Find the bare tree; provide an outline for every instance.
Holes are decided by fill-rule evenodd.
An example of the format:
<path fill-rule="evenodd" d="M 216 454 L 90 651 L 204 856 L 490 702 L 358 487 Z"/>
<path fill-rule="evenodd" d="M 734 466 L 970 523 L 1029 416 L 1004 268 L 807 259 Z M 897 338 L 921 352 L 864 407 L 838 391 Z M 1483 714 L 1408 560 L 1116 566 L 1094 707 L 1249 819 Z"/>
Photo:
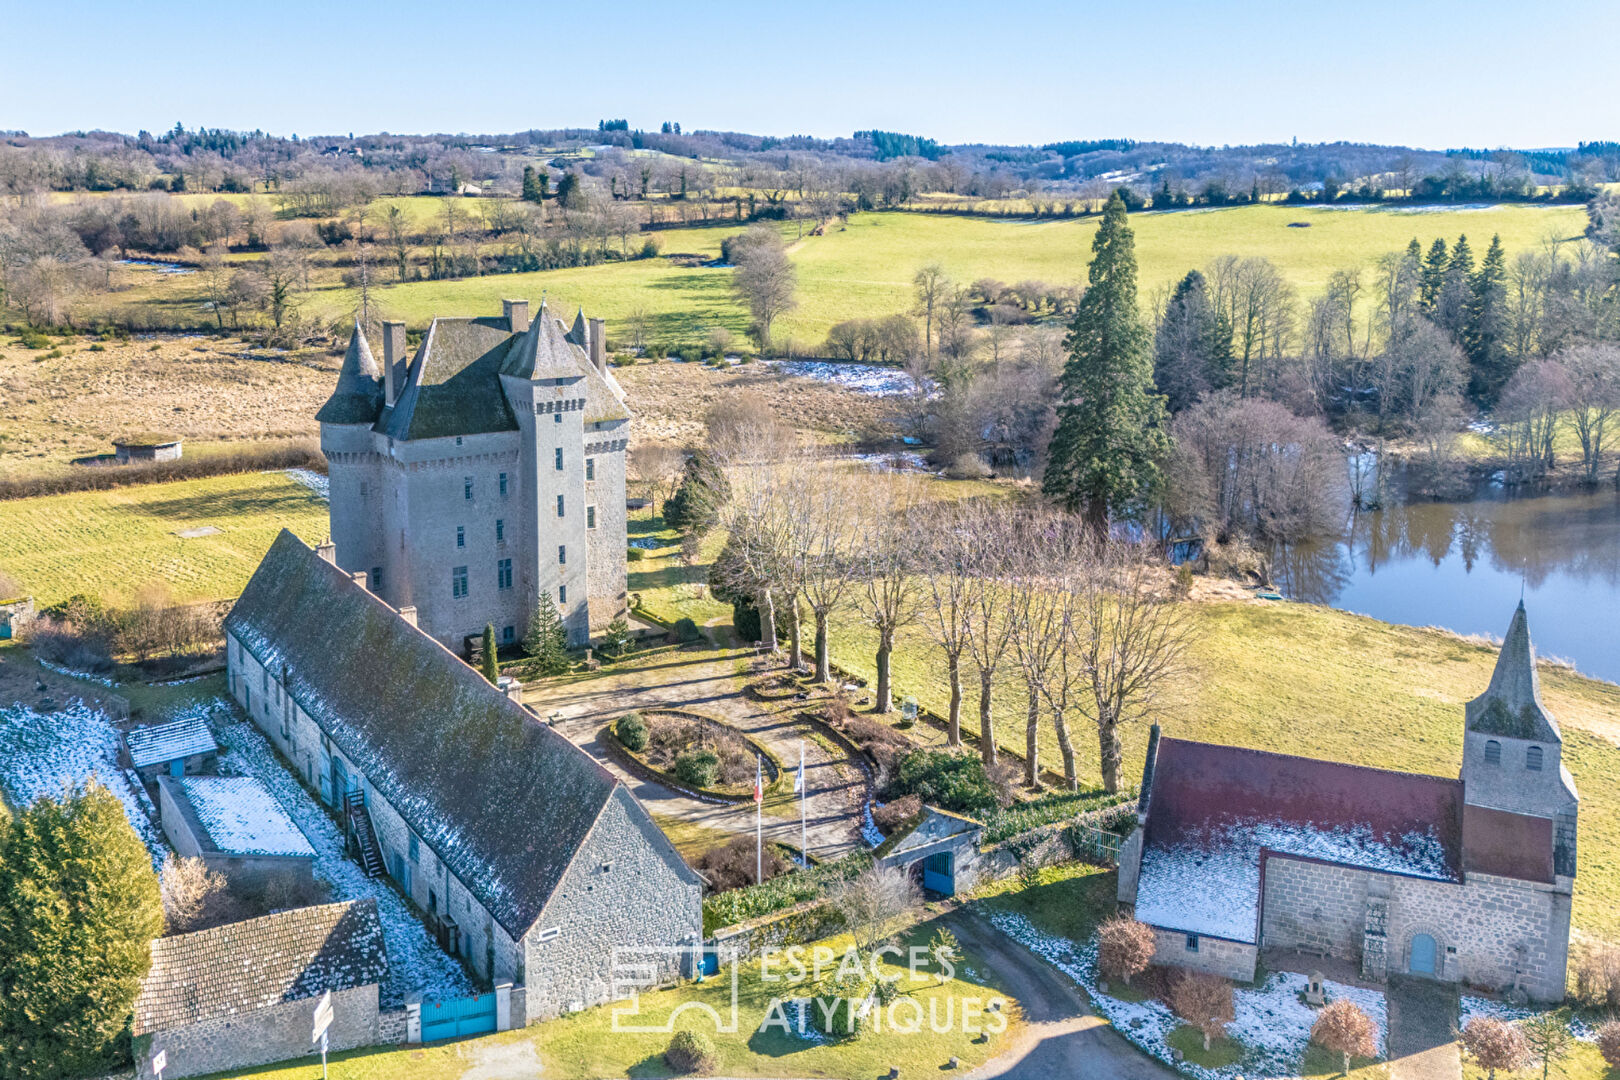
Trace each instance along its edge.
<path fill-rule="evenodd" d="M 789 514 L 796 518 L 790 525 L 794 553 L 801 568 L 795 575 L 798 595 L 802 595 L 814 618 L 816 682 L 827 682 L 830 678 L 830 620 L 845 602 L 860 566 L 854 552 L 856 539 L 851 510 L 856 498 L 843 473 L 822 469 L 817 474 L 789 487 Z"/>
<path fill-rule="evenodd" d="M 646 486 L 652 517 L 658 517 L 660 503 L 673 494 L 683 475 L 686 454 L 678 447 L 667 442 L 635 446 L 630 453 L 630 469 L 635 479 Z"/>
<path fill-rule="evenodd" d="M 1255 257 L 1240 260 L 1234 256 L 1222 256 L 1210 264 L 1205 274 L 1211 284 L 1213 302 L 1226 316 L 1232 328 L 1237 387 L 1240 395 L 1245 397 L 1258 387 L 1257 370 L 1265 362 L 1282 356 L 1294 320 L 1295 298 L 1293 290 L 1279 269 L 1267 259 Z"/>
<path fill-rule="evenodd" d="M 960 505 L 941 508 L 928 522 L 919 545 L 927 593 L 923 607 L 929 632 L 945 655 L 949 692 L 947 724 L 947 742 L 952 748 L 961 746 L 960 722 L 962 701 L 961 660 L 967 646 L 969 601 L 975 570 L 973 563 L 973 540 Z"/>
<path fill-rule="evenodd" d="M 201 858 L 178 857 L 171 853 L 164 860 L 159 879 L 166 929 L 169 934 L 179 934 L 202 928 L 212 907 L 226 888 L 226 879 L 220 874 L 210 870 Z"/>
<path fill-rule="evenodd" d="M 1313 1025 L 1310 1037 L 1312 1041 L 1330 1051 L 1341 1055 L 1345 1074 L 1349 1073 L 1352 1056 L 1371 1057 L 1377 1055 L 1377 1026 L 1350 998 L 1338 998 L 1326 1005 L 1319 1013 Z"/>
<path fill-rule="evenodd" d="M 922 903 L 921 891 L 906 870 L 894 865 L 878 865 L 842 885 L 832 894 L 831 903 L 842 917 L 859 956 L 864 960 L 869 958 L 898 931 L 904 919 Z"/>
<path fill-rule="evenodd" d="M 1224 1035 L 1226 1026 L 1235 1018 L 1233 986 L 1229 981 L 1217 975 L 1205 972 L 1185 971 L 1175 976 L 1170 988 L 1169 1002 L 1176 1013 L 1202 1033 L 1204 1051 L 1210 1050 L 1212 1039 Z"/>
<path fill-rule="evenodd" d="M 1497 440 L 1517 481 L 1539 478 L 1552 466 L 1557 429 L 1571 396 L 1570 379 L 1562 364 L 1555 360 L 1531 361 L 1520 367 L 1507 382 L 1499 399 Z"/>
<path fill-rule="evenodd" d="M 993 693 L 997 673 L 1012 644 L 1016 629 L 1007 580 L 1014 565 L 1011 558 L 1012 538 L 1017 526 L 1003 508 L 989 506 L 977 499 L 966 506 L 964 521 L 972 538 L 972 556 L 969 563 L 972 570 L 966 597 L 966 642 L 968 654 L 978 673 L 978 702 L 981 756 L 987 766 L 995 766 L 998 756 L 993 721 Z"/>
<path fill-rule="evenodd" d="M 925 320 L 925 356 L 931 358 L 934 351 L 934 339 L 935 311 L 950 290 L 950 283 L 939 263 L 929 263 L 917 271 L 913 281 L 915 296 L 913 313 Z"/>
<path fill-rule="evenodd" d="M 1468 1021 L 1461 1033 L 1462 1048 L 1478 1067 L 1487 1071 L 1487 1080 L 1495 1080 L 1497 1071 L 1515 1072 L 1523 1068 L 1530 1058 L 1530 1050 L 1522 1032 L 1512 1024 L 1490 1016 L 1475 1016 Z"/>
<path fill-rule="evenodd" d="M 216 318 L 218 328 L 224 329 L 224 313 L 230 302 L 229 291 L 231 270 L 226 258 L 226 250 L 222 244 L 216 243 L 208 248 L 201 261 L 201 278 L 205 297 Z"/>
<path fill-rule="evenodd" d="M 744 236 L 743 242 L 735 245 L 735 260 L 734 292 L 750 309 L 760 347 L 769 347 L 772 327 L 776 318 L 795 306 L 796 272 L 786 253 L 781 237 L 774 228 L 767 225 L 753 226 Z"/>
<path fill-rule="evenodd" d="M 884 714 L 892 709 L 891 659 L 897 632 L 917 620 L 920 585 L 917 575 L 917 513 L 922 497 L 918 480 L 910 475 L 887 475 L 870 486 L 862 504 L 866 513 L 856 551 L 858 587 L 854 597 L 855 606 L 879 637 L 875 660 L 877 673 L 875 713 Z"/>
<path fill-rule="evenodd" d="M 1039 786 L 1038 738 L 1040 714 L 1048 699 L 1048 682 L 1060 653 L 1064 652 L 1067 603 L 1060 579 L 1066 568 L 1060 562 L 1065 553 L 1059 534 L 1070 532 L 1063 517 L 1031 514 L 1018 521 L 1013 538 L 1013 559 L 1007 582 L 1013 653 L 1025 685 L 1027 699 L 1025 785 L 1033 789 Z M 1072 747 L 1065 755 L 1066 764 L 1072 769 Z"/>
<path fill-rule="evenodd" d="M 1597 482 L 1611 422 L 1620 408 L 1620 347 L 1612 343 L 1594 343 L 1570 347 L 1557 357 L 1569 377 L 1568 402 L 1571 419 L 1582 448 L 1584 478 L 1588 484 Z"/>

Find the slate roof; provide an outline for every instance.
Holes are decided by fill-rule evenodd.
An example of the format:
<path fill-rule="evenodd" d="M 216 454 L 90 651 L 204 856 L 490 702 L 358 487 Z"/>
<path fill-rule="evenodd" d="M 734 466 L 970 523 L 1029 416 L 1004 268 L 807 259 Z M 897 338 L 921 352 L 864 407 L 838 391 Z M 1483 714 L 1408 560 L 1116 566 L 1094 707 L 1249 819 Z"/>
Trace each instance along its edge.
<path fill-rule="evenodd" d="M 258 855 L 314 857 L 315 852 L 306 837 L 267 788 L 256 778 L 248 776 L 189 776 L 181 778 L 161 777 L 158 781 L 172 791 L 178 787 L 203 833 L 203 840 L 210 841 L 219 853 L 230 855 Z"/>
<path fill-rule="evenodd" d="M 531 929 L 618 782 L 584 751 L 544 725 L 432 639 L 285 530 L 273 544 L 224 624 L 262 662 L 288 669 L 290 694 L 514 939 Z"/>
<path fill-rule="evenodd" d="M 389 969 L 374 899 L 362 901 L 302 908 L 192 933 L 154 940 L 150 945 L 152 964 L 134 1006 L 134 1035 L 171 1030 L 214 1019 L 243 1015 L 276 1005 L 381 982 Z"/>
<path fill-rule="evenodd" d="M 198 716 L 166 723 L 133 729 L 125 733 L 125 740 L 133 766 L 137 769 L 197 755 L 217 752 L 217 746 L 204 720 Z"/>
<path fill-rule="evenodd" d="M 1489 684 L 1485 692 L 1467 704 L 1465 711 L 1467 729 L 1478 733 L 1556 744 L 1561 743 L 1561 736 L 1555 721 L 1542 703 L 1533 647 L 1528 630 L 1526 611 L 1522 599 L 1513 616 Z"/>
<path fill-rule="evenodd" d="M 517 430 L 517 424 L 498 379 L 513 339 L 505 319 L 435 318 L 409 367 L 406 385 L 393 408 L 384 410 L 375 427 L 378 431 L 398 439 L 419 439 Z"/>
<path fill-rule="evenodd" d="M 968 817 L 948 812 L 936 807 L 925 805 L 921 812 L 890 835 L 873 853 L 875 860 L 882 861 L 913 853 L 959 836 L 981 833 L 984 827 L 982 823 Z"/>
<path fill-rule="evenodd" d="M 533 380 L 550 379 L 580 379 L 591 366 L 588 357 L 563 329 L 560 322 L 548 314 L 543 305 L 527 332 L 517 336 L 501 374 Z"/>
<path fill-rule="evenodd" d="M 332 394 L 316 414 L 317 422 L 337 424 L 371 424 L 376 420 L 383 405 L 384 395 L 380 379 L 381 371 L 358 324 L 356 324 L 340 368 L 339 378 Z"/>

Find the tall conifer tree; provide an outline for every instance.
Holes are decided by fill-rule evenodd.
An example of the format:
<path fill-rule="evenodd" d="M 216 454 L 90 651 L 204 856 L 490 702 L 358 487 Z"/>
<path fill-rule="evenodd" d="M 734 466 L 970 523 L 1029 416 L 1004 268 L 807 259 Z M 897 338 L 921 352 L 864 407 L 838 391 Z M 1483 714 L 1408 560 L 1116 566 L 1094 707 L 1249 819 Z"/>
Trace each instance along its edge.
<path fill-rule="evenodd" d="M 1138 306 L 1134 241 L 1123 200 L 1117 192 L 1108 201 L 1094 242 L 1086 292 L 1079 303 L 1066 343 L 1069 355 L 1060 380 L 1057 427 L 1052 438 L 1043 484 L 1043 492 L 1070 511 L 1081 511 L 1095 530 L 1105 530 L 1110 514 L 1134 511 L 1159 485 L 1169 442 L 1165 426 L 1165 399 L 1153 391 L 1153 364 L 1149 335 Z"/>
<path fill-rule="evenodd" d="M 1443 238 L 1435 238 L 1423 262 L 1420 284 L 1420 302 L 1425 313 L 1433 319 L 1437 314 L 1449 259 L 1447 244 Z"/>
<path fill-rule="evenodd" d="M 1505 346 L 1505 327 L 1507 298 L 1505 256 L 1500 237 L 1496 234 L 1471 282 L 1466 313 L 1463 346 L 1470 360 L 1470 392 L 1480 404 L 1492 403 L 1512 373 L 1512 363 Z"/>

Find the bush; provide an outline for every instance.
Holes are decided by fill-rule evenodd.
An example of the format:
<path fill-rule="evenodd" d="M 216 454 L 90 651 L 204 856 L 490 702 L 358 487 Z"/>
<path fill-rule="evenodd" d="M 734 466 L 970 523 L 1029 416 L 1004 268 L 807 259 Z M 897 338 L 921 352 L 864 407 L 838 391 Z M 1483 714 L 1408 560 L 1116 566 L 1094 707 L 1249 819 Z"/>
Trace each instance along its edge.
<path fill-rule="evenodd" d="M 621 717 L 615 724 L 614 733 L 621 744 L 630 751 L 639 752 L 646 748 L 648 741 L 648 728 L 642 717 L 638 713 L 632 712 Z"/>
<path fill-rule="evenodd" d="M 710 1037 L 703 1033 L 683 1030 L 673 1036 L 663 1056 L 667 1065 L 677 1073 L 689 1075 L 705 1075 L 712 1072 L 718 1063 L 715 1047 Z"/>
<path fill-rule="evenodd" d="M 756 884 L 756 876 L 760 869 L 755 839 L 744 834 L 733 838 L 726 844 L 703 853 L 694 864 L 694 868 L 705 875 L 714 891 L 723 892 Z M 768 881 L 787 871 L 789 864 L 773 846 L 766 846 L 763 851 L 763 866 L 764 880 Z"/>
<path fill-rule="evenodd" d="M 992 471 L 977 453 L 964 453 L 953 459 L 945 471 L 946 477 L 954 480 L 987 479 L 992 475 Z"/>
<path fill-rule="evenodd" d="M 1121 914 L 1106 921 L 1098 929 L 1100 967 L 1105 977 L 1122 979 L 1129 986 L 1131 978 L 1146 970 L 1151 963 L 1155 950 L 1155 939 L 1152 927 Z"/>
<path fill-rule="evenodd" d="M 874 822 L 879 830 L 887 837 L 921 812 L 922 802 L 918 795 L 907 795 L 876 808 L 872 812 Z"/>
<path fill-rule="evenodd" d="M 995 791 L 981 758 L 974 754 L 947 750 L 917 748 L 899 758 L 889 788 L 889 795 L 894 798 L 915 794 L 924 802 L 954 813 L 975 814 L 994 809 L 997 804 Z"/>
<path fill-rule="evenodd" d="M 1620 1020 L 1609 1020 L 1599 1027 L 1597 1034 L 1597 1046 L 1605 1062 L 1612 1066 L 1620 1066 Z"/>
<path fill-rule="evenodd" d="M 855 853 L 808 869 L 782 875 L 761 884 L 706 897 L 703 903 L 705 935 L 711 934 L 717 929 L 760 917 L 826 894 L 844 882 L 857 877 L 873 864 L 868 852 Z"/>
<path fill-rule="evenodd" d="M 641 548 L 629 547 L 626 552 L 627 561 L 642 561 L 646 556 L 646 550 Z"/>
<path fill-rule="evenodd" d="M 675 624 L 671 632 L 678 643 L 689 643 L 701 640 L 703 635 L 691 618 L 682 616 Z"/>
<path fill-rule="evenodd" d="M 1604 1008 L 1610 1011 L 1620 1011 L 1620 949 L 1607 942 L 1595 942 L 1582 950 L 1575 965 L 1574 996 L 1579 1003 L 1589 1008 Z"/>
<path fill-rule="evenodd" d="M 1199 1029 L 1203 1037 L 1203 1050 L 1210 1051 L 1212 1039 L 1225 1035 L 1225 1025 L 1234 1019 L 1234 999 L 1232 983 L 1219 976 L 1202 972 L 1185 971 L 1179 974 L 1170 988 L 1169 1004 L 1180 1017 Z"/>
<path fill-rule="evenodd" d="M 719 757 L 711 750 L 696 750 L 682 753 L 676 757 L 674 772 L 677 778 L 687 784 L 700 788 L 707 788 L 713 785 L 717 777 L 719 769 Z"/>

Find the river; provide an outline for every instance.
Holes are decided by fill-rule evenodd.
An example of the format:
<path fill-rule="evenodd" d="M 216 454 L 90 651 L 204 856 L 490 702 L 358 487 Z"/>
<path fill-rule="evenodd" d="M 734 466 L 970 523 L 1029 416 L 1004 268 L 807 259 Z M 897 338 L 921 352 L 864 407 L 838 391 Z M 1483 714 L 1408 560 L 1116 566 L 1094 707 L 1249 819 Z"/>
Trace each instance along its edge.
<path fill-rule="evenodd" d="M 1608 485 L 1594 493 L 1514 495 L 1484 484 L 1471 500 L 1458 502 L 1419 501 L 1349 515 L 1340 535 L 1277 552 L 1272 575 L 1284 595 L 1403 624 L 1440 626 L 1464 634 L 1503 635 L 1522 592 L 1538 654 L 1570 661 L 1585 674 L 1620 683 L 1620 493 Z"/>

